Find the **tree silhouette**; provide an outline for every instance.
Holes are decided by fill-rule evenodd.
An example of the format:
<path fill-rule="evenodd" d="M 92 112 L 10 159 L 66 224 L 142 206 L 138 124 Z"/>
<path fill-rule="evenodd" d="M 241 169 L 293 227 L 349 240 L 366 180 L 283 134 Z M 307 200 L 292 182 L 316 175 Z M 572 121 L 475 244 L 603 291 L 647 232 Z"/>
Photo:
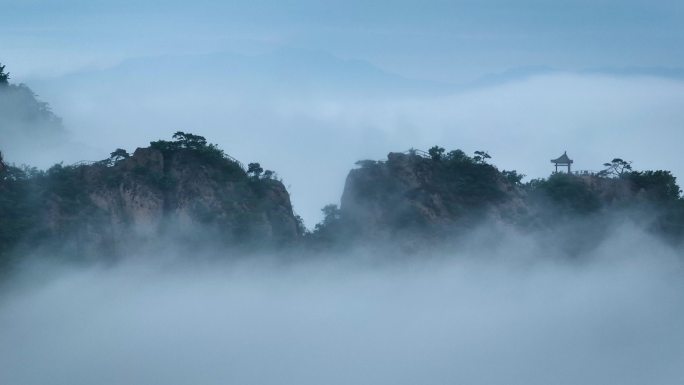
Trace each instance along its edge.
<path fill-rule="evenodd" d="M 518 173 L 516 170 L 512 170 L 508 171 L 504 170 L 500 173 L 512 184 L 520 187 L 522 179 L 526 176 L 526 175 Z"/>
<path fill-rule="evenodd" d="M 116 162 L 120 160 L 128 158 L 130 156 L 125 149 L 117 148 L 115 151 L 110 154 L 110 159 L 114 162 Z"/>
<path fill-rule="evenodd" d="M 620 158 L 614 158 L 611 162 L 602 164 L 607 168 L 600 172 L 600 175 L 605 176 L 621 177 L 625 174 L 632 171 L 631 161 L 626 161 Z"/>
<path fill-rule="evenodd" d="M 323 222 L 324 225 L 329 225 L 336 221 L 338 221 L 341 217 L 341 211 L 338 206 L 339 205 L 333 204 L 329 204 L 320 209 L 323 213 L 324 217 Z"/>
<path fill-rule="evenodd" d="M 5 69 L 5 65 L 0 64 L 0 85 L 8 85 L 9 83 L 10 74 L 9 73 L 4 71 Z"/>
<path fill-rule="evenodd" d="M 172 138 L 176 140 L 183 148 L 194 149 L 200 149 L 206 147 L 208 141 L 203 136 L 195 135 L 190 133 L 186 133 L 181 131 L 177 131 L 177 132 L 173 134 Z"/>
<path fill-rule="evenodd" d="M 459 149 L 454 150 L 450 151 L 446 154 L 446 159 L 450 161 L 451 162 L 467 162 L 471 161 L 471 158 L 465 154 L 466 153 Z"/>
<path fill-rule="evenodd" d="M 474 153 L 473 160 L 477 163 L 482 163 L 480 164 L 486 163 L 487 159 L 491 159 L 491 156 L 485 151 L 475 151 Z"/>
<path fill-rule="evenodd" d="M 259 163 L 249 163 L 247 173 L 252 175 L 253 177 L 258 178 L 263 172 L 264 171 L 262 167 L 261 167 Z"/>
<path fill-rule="evenodd" d="M 432 146 L 428 151 L 428 153 L 433 160 L 438 161 L 442 160 L 444 155 L 445 149 L 441 147 L 437 146 Z"/>

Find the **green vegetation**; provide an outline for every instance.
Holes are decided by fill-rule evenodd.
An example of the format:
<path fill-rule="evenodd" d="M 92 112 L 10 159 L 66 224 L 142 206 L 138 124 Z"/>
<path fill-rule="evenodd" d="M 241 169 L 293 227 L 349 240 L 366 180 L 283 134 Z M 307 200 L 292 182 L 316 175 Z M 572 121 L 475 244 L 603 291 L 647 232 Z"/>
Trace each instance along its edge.
<path fill-rule="evenodd" d="M 602 206 L 598 191 L 594 190 L 590 185 L 580 178 L 571 174 L 560 173 L 556 173 L 551 175 L 548 179 L 535 180 L 525 186 L 528 191 L 536 198 L 535 203 L 550 203 L 549 208 L 554 210 L 557 213 L 572 215 L 578 215 L 589 214 L 598 211 Z"/>
<path fill-rule="evenodd" d="M 680 200 L 681 191 L 676 182 L 676 178 L 668 171 L 659 170 L 657 171 L 644 171 L 642 172 L 634 171 L 621 175 L 628 183 L 633 192 L 654 203 L 670 203 Z"/>
<path fill-rule="evenodd" d="M 155 149 L 160 151 L 166 159 L 174 159 L 178 161 L 201 164 L 222 170 L 216 177 L 224 179 L 245 178 L 246 174 L 241 164 L 236 160 L 229 156 L 215 144 L 209 144 L 203 136 L 178 131 L 172 135 L 173 141 L 158 140 L 150 143 L 150 148 Z"/>
<path fill-rule="evenodd" d="M 676 178 L 668 171 L 633 171 L 629 162 L 617 158 L 612 162 L 605 165 L 609 168 L 595 175 L 578 176 L 573 174 L 559 173 L 551 175 L 548 179 L 534 180 L 523 186 L 530 193 L 547 198 L 559 208 L 570 214 L 586 214 L 617 207 L 623 208 L 638 205 L 648 205 L 664 208 L 681 200 L 680 195 L 681 191 L 676 182 Z"/>
<path fill-rule="evenodd" d="M 345 224 L 341 219 L 341 211 L 337 204 L 328 204 L 321 209 L 324 217 L 320 223 L 316 224 L 314 229 L 314 231 L 305 233 L 308 241 L 315 245 L 329 247 L 341 239 L 343 233 L 347 231 Z"/>

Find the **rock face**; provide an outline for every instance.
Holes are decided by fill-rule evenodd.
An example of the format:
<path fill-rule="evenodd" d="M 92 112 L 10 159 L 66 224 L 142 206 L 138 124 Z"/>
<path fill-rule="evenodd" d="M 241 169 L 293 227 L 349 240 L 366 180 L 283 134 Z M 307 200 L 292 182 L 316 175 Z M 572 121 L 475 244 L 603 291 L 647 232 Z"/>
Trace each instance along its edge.
<path fill-rule="evenodd" d="M 344 230 L 346 238 L 391 239 L 400 243 L 407 239 L 409 244 L 421 239 L 443 239 L 460 234 L 481 224 L 507 224 L 524 231 L 529 230 L 545 234 L 550 239 L 562 238 L 572 252 L 597 244 L 614 223 L 627 219 L 644 225 L 656 234 L 663 235 L 679 242 L 684 236 L 684 200 L 680 198 L 680 188 L 669 171 L 635 171 L 613 176 L 601 174 L 581 175 L 559 173 L 522 184 L 521 175 L 511 171 L 501 171 L 481 158 L 467 156 L 461 151 L 457 150 L 444 154 L 443 149 L 429 157 L 414 153 L 390 153 L 385 161 L 360 161 L 359 167 L 348 174 L 337 221 L 330 219 L 331 228 Z M 328 230 L 324 225 L 321 234 Z"/>
<path fill-rule="evenodd" d="M 523 206 L 517 189 L 495 168 L 487 164 L 474 162 L 469 158 L 439 161 L 411 153 L 390 153 L 385 161 L 363 161 L 358 163 L 361 167 L 353 170 L 348 174 L 341 202 L 341 217 L 355 228 L 368 235 L 393 234 L 407 232 L 425 231 L 432 232 L 450 227 L 469 224 L 483 217 L 508 218 Z"/>
<path fill-rule="evenodd" d="M 299 236 L 299 226 L 293 212 L 288 193 L 282 183 L 277 180 L 249 177 L 238 163 L 226 158 L 189 149 L 166 151 L 153 148 L 138 148 L 134 154 L 113 164 L 104 162 L 65 169 L 62 175 L 52 176 L 53 185 L 45 189 L 44 201 L 46 206 L 43 232 L 53 235 L 71 237 L 104 246 L 115 246 L 130 239 L 142 239 L 166 233 L 187 240 L 219 239 L 229 245 L 258 244 L 281 244 L 295 241 Z M 57 183 L 71 187 L 71 191 L 63 191 Z"/>

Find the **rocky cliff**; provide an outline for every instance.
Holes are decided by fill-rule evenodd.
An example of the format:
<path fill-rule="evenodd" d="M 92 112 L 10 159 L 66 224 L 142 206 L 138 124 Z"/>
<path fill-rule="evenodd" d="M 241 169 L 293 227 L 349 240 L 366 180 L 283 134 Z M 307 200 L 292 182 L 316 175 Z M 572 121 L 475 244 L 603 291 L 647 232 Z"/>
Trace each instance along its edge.
<path fill-rule="evenodd" d="M 36 209 L 32 212 L 23 214 L 33 216 L 25 239 L 50 239 L 82 249 L 110 250 L 114 252 L 132 242 L 158 239 L 165 235 L 188 244 L 219 241 L 228 246 L 243 245 L 281 245 L 295 241 L 301 234 L 300 226 L 293 213 L 289 195 L 280 181 L 255 175 L 248 175 L 239 163 L 212 146 L 187 147 L 175 142 L 156 142 L 149 148 L 139 148 L 132 154 L 86 165 L 56 166 L 42 173 L 29 177 L 24 181 L 25 199 L 32 201 L 28 206 Z"/>
<path fill-rule="evenodd" d="M 357 163 L 361 166 L 348 174 L 342 199 L 340 216 L 367 235 L 394 234 L 404 232 L 433 232 L 453 226 L 466 226 L 485 218 L 501 220 L 514 217 L 516 211 L 524 208 L 519 189 L 494 167 L 483 162 L 475 162 L 460 151 L 438 160 L 415 153 L 389 153 L 386 161 L 364 161 Z"/>
<path fill-rule="evenodd" d="M 342 234 L 341 239 L 358 238 L 380 239 L 389 238 L 398 241 L 409 239 L 445 239 L 451 236 L 462 234 L 480 224 L 502 224 L 514 226 L 521 230 L 548 233 L 550 238 L 561 236 L 566 239 L 570 248 L 590 244 L 617 223 L 629 220 L 678 242 L 684 237 L 684 202 L 680 197 L 680 188 L 669 171 L 630 171 L 612 175 L 604 173 L 580 175 L 557 173 L 548 178 L 521 183 L 522 176 L 514 171 L 500 171 L 479 154 L 471 158 L 458 149 L 445 154 L 443 149 L 436 147 L 432 154 L 412 152 L 402 153 L 390 153 L 384 161 L 362 161 L 348 174 L 337 219 L 329 219 L 318 230 L 322 238 L 335 239 L 334 233 Z"/>
<path fill-rule="evenodd" d="M 584 175 L 554 174 L 548 178 L 521 183 L 522 176 L 514 171 L 501 171 L 489 163 L 484 155 L 468 156 L 458 149 L 447 153 L 439 148 L 427 155 L 416 152 L 390 153 L 384 161 L 362 161 L 348 174 L 339 210 L 334 204 L 324 207 L 325 219 L 306 235 L 293 211 L 288 194 L 282 183 L 253 163 L 247 169 L 201 137 L 180 132 L 175 135 L 176 141 L 158 141 L 129 155 L 123 150 L 116 150 L 109 159 L 95 163 L 67 166 L 57 165 L 46 171 L 9 166 L 0 168 L 0 255 L 20 245 L 48 244 L 99 255 L 109 251 L 116 254 L 126 247 L 148 241 L 193 248 L 200 245 L 249 246 L 280 246 L 303 240 L 302 246 L 322 247 L 352 245 L 368 240 L 418 248 L 435 240 L 452 240 L 482 225 L 503 224 L 542 233 L 549 239 L 563 239 L 573 251 L 599 241 L 604 233 L 622 220 L 631 220 L 678 243 L 684 238 L 684 203 L 674 177 L 667 171 L 630 171 L 614 175 Z"/>

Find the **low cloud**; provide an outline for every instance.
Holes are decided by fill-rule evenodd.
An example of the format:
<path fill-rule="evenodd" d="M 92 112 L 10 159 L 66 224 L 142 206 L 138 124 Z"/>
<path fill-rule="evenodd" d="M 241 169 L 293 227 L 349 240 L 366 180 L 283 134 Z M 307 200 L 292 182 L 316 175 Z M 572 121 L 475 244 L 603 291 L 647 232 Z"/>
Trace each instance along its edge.
<path fill-rule="evenodd" d="M 554 247 L 541 247 L 537 236 L 503 232 L 495 246 L 489 240 L 487 226 L 460 247 L 410 259 L 362 251 L 300 259 L 257 258 L 191 261 L 186 255 L 170 256 L 131 254 L 127 261 L 110 267 L 68 267 L 33 263 L 7 284 L 0 305 L 0 372 L 4 383 L 27 384 L 209 384 L 433 384 L 456 383 L 481 384 L 674 384 L 683 381 L 684 335 L 680 322 L 684 314 L 683 266 L 678 252 L 629 225 L 619 226 L 599 247 L 573 261 L 562 257 Z"/>

